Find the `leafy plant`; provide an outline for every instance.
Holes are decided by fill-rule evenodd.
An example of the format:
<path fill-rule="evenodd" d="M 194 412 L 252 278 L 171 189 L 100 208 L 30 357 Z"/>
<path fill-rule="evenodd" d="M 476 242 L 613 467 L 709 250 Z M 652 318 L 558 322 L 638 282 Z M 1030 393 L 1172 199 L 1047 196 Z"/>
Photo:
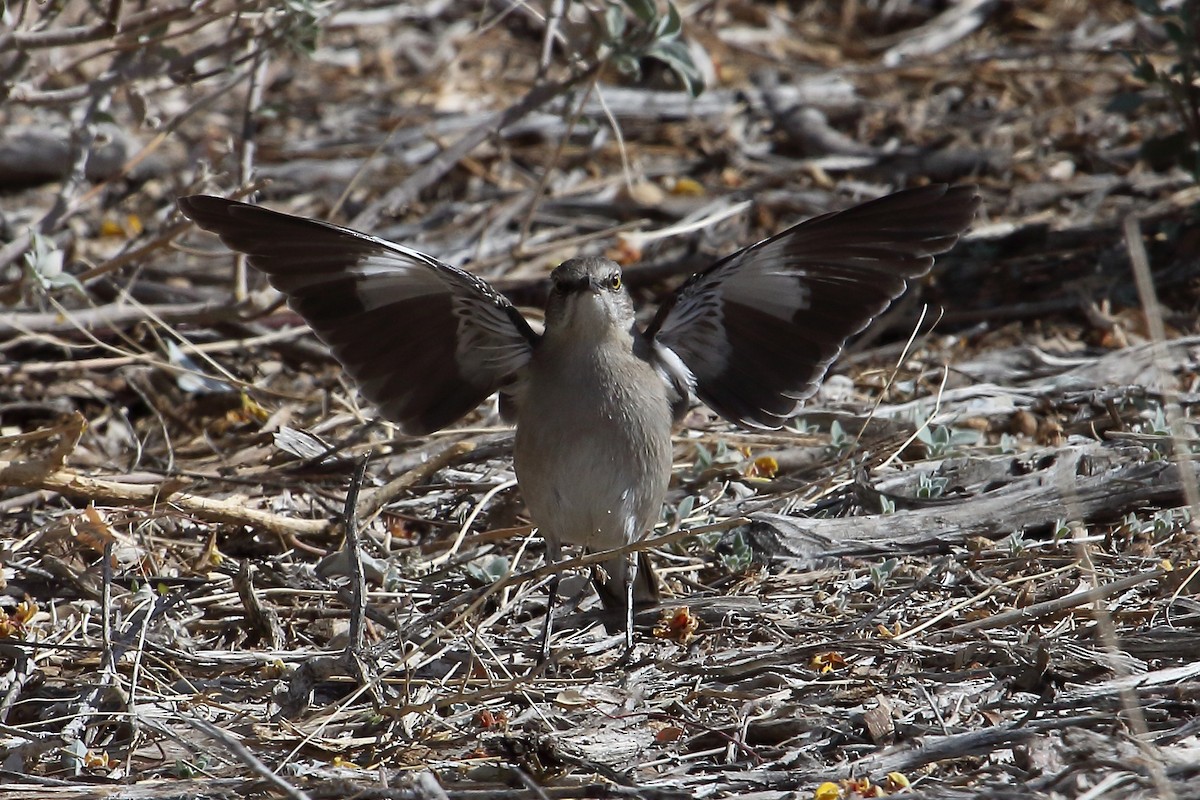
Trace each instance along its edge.
<path fill-rule="evenodd" d="M 60 288 L 72 289 L 82 294 L 86 294 L 83 286 L 74 276 L 64 270 L 64 254 L 50 238 L 34 231 L 31 238 L 31 247 L 25 254 L 26 271 L 32 283 L 47 293 Z"/>
<path fill-rule="evenodd" d="M 898 564 L 898 560 L 894 558 L 890 558 L 879 564 L 872 566 L 870 570 L 870 575 L 872 586 L 877 594 L 882 592 L 886 585 L 889 577 Z"/>
<path fill-rule="evenodd" d="M 667 2 L 663 11 L 654 0 L 608 0 L 602 18 L 602 43 L 608 51 L 608 57 L 620 72 L 635 79 L 640 79 L 643 59 L 652 59 L 662 62 L 677 76 L 686 90 L 693 96 L 698 96 L 705 88 L 704 76 L 697 66 L 687 43 L 681 37 L 683 20 L 673 2 Z M 632 15 L 632 20 L 625 14 L 626 8 Z"/>
<path fill-rule="evenodd" d="M 1161 436 L 1170 436 L 1171 432 L 1165 409 L 1162 405 L 1156 405 L 1153 410 L 1153 415 L 1147 419 L 1147 423 L 1143 428 L 1144 432 L 1154 435 Z"/>
<path fill-rule="evenodd" d="M 335 4 L 320 0 L 287 0 L 280 5 L 285 13 L 288 25 L 282 27 L 282 39 L 293 50 L 303 55 L 312 56 L 316 51 L 318 37 L 322 24 L 335 10 Z"/>
<path fill-rule="evenodd" d="M 742 532 L 738 531 L 726 537 L 723 542 L 719 555 L 720 563 L 732 574 L 739 574 L 747 570 L 753 562 L 753 551 Z"/>
<path fill-rule="evenodd" d="M 676 508 L 674 514 L 674 526 L 681 527 L 686 519 L 690 517 L 695 505 L 695 495 L 691 494 L 686 494 Z"/>
<path fill-rule="evenodd" d="M 815 423 L 808 423 L 804 417 L 794 417 L 787 425 L 798 434 L 803 435 L 813 435 L 819 432 L 819 426 Z"/>
<path fill-rule="evenodd" d="M 853 438 L 848 435 L 838 420 L 834 420 L 830 426 L 830 443 L 827 447 L 829 456 L 832 460 L 840 459 L 847 455 L 854 442 Z"/>
<path fill-rule="evenodd" d="M 1145 52 L 1125 54 L 1133 67 L 1133 76 L 1148 87 L 1155 87 L 1164 93 L 1181 125 L 1181 130 L 1147 138 L 1141 146 L 1141 157 L 1156 170 L 1177 164 L 1188 170 L 1196 181 L 1200 181 L 1200 88 L 1195 84 L 1200 75 L 1200 0 L 1185 0 L 1180 5 L 1159 0 L 1134 0 L 1138 10 L 1159 22 L 1173 49 L 1173 61 L 1166 67 L 1159 69 Z M 1110 110 L 1133 112 L 1148 98 L 1145 92 L 1119 94 L 1109 105 Z"/>
<path fill-rule="evenodd" d="M 1176 530 L 1187 527 L 1191 521 L 1191 514 L 1190 509 L 1184 507 L 1177 509 L 1166 509 L 1158 511 L 1151 517 L 1144 519 L 1135 512 L 1130 512 L 1123 517 L 1121 526 L 1127 535 L 1147 535 L 1157 539 L 1165 538 L 1173 534 Z"/>
<path fill-rule="evenodd" d="M 490 585 L 504 578 L 510 572 L 510 562 L 505 556 L 490 554 L 475 559 L 465 565 L 465 570 L 469 578 L 479 586 Z"/>
<path fill-rule="evenodd" d="M 1172 533 L 1175 526 L 1172 511 L 1168 509 L 1156 512 L 1153 518 L 1151 525 L 1153 532 L 1156 537 L 1165 537 Z"/>
<path fill-rule="evenodd" d="M 917 490 L 917 497 L 921 499 L 932 499 L 942 497 L 949 482 L 948 478 L 941 476 L 935 476 L 923 472 L 918 476 L 919 484 Z"/>
<path fill-rule="evenodd" d="M 926 426 L 918 431 L 917 437 L 923 443 L 930 458 L 941 458 L 952 454 L 963 446 L 973 445 L 978 443 L 980 435 L 977 431 L 966 429 L 953 429 L 948 426 Z"/>
<path fill-rule="evenodd" d="M 1165 458 L 1172 452 L 1172 445 L 1169 439 L 1172 435 L 1172 431 L 1166 410 L 1161 404 L 1155 404 L 1141 414 L 1143 423 L 1140 426 L 1140 431 L 1154 437 L 1168 437 L 1163 441 L 1149 441 L 1147 444 L 1152 460 L 1160 460 Z"/>
<path fill-rule="evenodd" d="M 745 460 L 744 454 L 736 449 L 731 449 L 724 441 L 718 440 L 714 449 L 710 452 L 703 444 L 697 443 L 693 471 L 699 474 L 711 468 L 723 468 L 736 466 Z"/>

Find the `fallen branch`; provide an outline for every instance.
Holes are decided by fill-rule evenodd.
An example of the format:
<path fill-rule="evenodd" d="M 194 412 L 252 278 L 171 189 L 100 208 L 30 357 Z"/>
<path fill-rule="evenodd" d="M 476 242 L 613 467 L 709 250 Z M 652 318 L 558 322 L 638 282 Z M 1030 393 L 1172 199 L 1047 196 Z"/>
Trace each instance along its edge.
<path fill-rule="evenodd" d="M 912 510 L 834 519 L 814 519 L 766 513 L 752 514 L 753 523 L 746 531 L 757 548 L 774 556 L 806 564 L 832 557 L 944 551 L 977 536 L 997 540 L 1013 532 L 1047 528 L 1067 518 L 1088 521 L 1118 518 L 1129 511 L 1147 507 L 1175 507 L 1185 504 L 1184 480 L 1197 480 L 1200 463 L 1174 464 L 1164 461 L 1134 462 L 1120 464 L 1095 475 L 1075 475 L 1072 463 L 1067 464 L 1066 486 L 1057 485 L 1053 474 L 1037 473 L 997 490 L 961 499 L 942 499 Z"/>
<path fill-rule="evenodd" d="M 362 497 L 357 504 L 356 513 L 359 518 L 365 519 L 373 515 L 389 502 L 410 488 L 427 479 L 436 472 L 475 449 L 475 443 L 470 441 L 461 441 L 452 444 L 434 455 L 430 459 Z"/>
<path fill-rule="evenodd" d="M 164 505 L 200 520 L 248 526 L 284 536 L 307 536 L 327 534 L 333 529 L 332 520 L 298 519 L 246 506 L 244 499 L 212 499 L 184 491 L 192 482 L 178 478 L 166 478 L 160 483 L 149 485 L 87 476 L 64 466 L 65 458 L 73 448 L 86 424 L 82 416 L 76 412 L 65 425 L 46 431 L 47 435 L 65 435 L 49 457 L 29 461 L 0 460 L 0 485 L 40 490 L 47 490 L 93 502 L 148 506 L 156 509 Z"/>

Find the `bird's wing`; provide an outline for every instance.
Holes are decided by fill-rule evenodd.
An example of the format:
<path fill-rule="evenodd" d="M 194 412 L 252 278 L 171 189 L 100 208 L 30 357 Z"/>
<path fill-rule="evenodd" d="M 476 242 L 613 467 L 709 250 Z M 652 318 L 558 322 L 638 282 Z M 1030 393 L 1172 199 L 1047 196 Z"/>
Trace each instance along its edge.
<path fill-rule="evenodd" d="M 412 249 L 338 226 L 215 197 L 196 195 L 178 199 L 181 212 L 204 229 L 218 234 L 225 245 L 248 256 L 250 264 L 261 271 L 329 347 L 366 398 L 376 403 L 382 413 L 410 433 L 426 433 L 442 428 L 466 414 L 526 364 L 539 337 L 512 304 L 481 279 Z"/>
<path fill-rule="evenodd" d="M 776 428 L 799 409 L 802 400 L 812 395 L 848 337 L 860 331 L 906 289 L 907 281 L 925 274 L 933 265 L 933 256 L 950 249 L 971 222 L 979 203 L 974 187 L 938 185 L 903 191 L 842 211 L 816 217 L 728 257 L 688 280 L 659 310 L 646 334 L 660 355 L 676 355 L 692 374 L 697 395 L 718 414 L 733 422 L 750 427 Z"/>

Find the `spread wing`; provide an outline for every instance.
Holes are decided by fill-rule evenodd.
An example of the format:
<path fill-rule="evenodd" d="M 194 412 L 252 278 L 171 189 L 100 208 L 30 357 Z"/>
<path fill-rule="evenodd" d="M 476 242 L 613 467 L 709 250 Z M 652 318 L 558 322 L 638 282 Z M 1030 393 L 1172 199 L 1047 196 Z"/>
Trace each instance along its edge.
<path fill-rule="evenodd" d="M 345 228 L 216 197 L 197 195 L 179 199 L 180 210 L 203 229 L 216 233 L 229 248 L 247 254 L 250 264 L 263 272 L 339 360 L 365 397 L 377 404 L 383 414 L 410 433 L 428 433 L 454 422 L 489 396 L 527 362 L 539 337 L 515 308 L 483 280 L 420 252 Z"/>
<path fill-rule="evenodd" d="M 937 185 L 898 192 L 846 210 L 817 217 L 725 258 L 688 280 L 659 311 L 646 333 L 660 354 L 664 348 L 678 357 L 692 374 L 697 395 L 718 414 L 735 423 L 752 427 L 776 428 L 798 411 L 802 400 L 812 395 L 848 337 L 862 330 L 907 288 L 907 281 L 925 274 L 933 265 L 933 256 L 951 248 L 972 220 L 979 203 L 974 187 Z"/>

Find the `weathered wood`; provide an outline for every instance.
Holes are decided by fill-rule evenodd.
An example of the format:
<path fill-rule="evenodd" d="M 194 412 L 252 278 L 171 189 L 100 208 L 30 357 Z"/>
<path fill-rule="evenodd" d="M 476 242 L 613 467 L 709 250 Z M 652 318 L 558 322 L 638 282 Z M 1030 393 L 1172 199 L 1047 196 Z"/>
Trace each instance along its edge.
<path fill-rule="evenodd" d="M 1172 507 L 1184 503 L 1183 480 L 1200 481 L 1200 463 L 1188 463 L 1184 472 L 1178 465 L 1163 461 L 1123 463 L 1095 474 L 1076 474 L 1089 452 L 1065 452 L 1046 469 L 992 491 L 969 497 L 942 499 L 923 508 L 838 519 L 813 519 L 764 513 L 752 514 L 752 522 L 741 532 L 766 554 L 807 566 L 826 558 L 850 555 L 870 556 L 939 552 L 961 545 L 973 536 L 996 540 L 1015 532 L 1034 536 L 1048 532 L 1052 524 L 1073 521 L 1093 522 L 1113 520 L 1130 511 L 1151 507 Z M 996 460 L 1012 462 L 1012 456 L 999 456 Z M 1095 452 L 1104 457 L 1103 448 Z"/>

